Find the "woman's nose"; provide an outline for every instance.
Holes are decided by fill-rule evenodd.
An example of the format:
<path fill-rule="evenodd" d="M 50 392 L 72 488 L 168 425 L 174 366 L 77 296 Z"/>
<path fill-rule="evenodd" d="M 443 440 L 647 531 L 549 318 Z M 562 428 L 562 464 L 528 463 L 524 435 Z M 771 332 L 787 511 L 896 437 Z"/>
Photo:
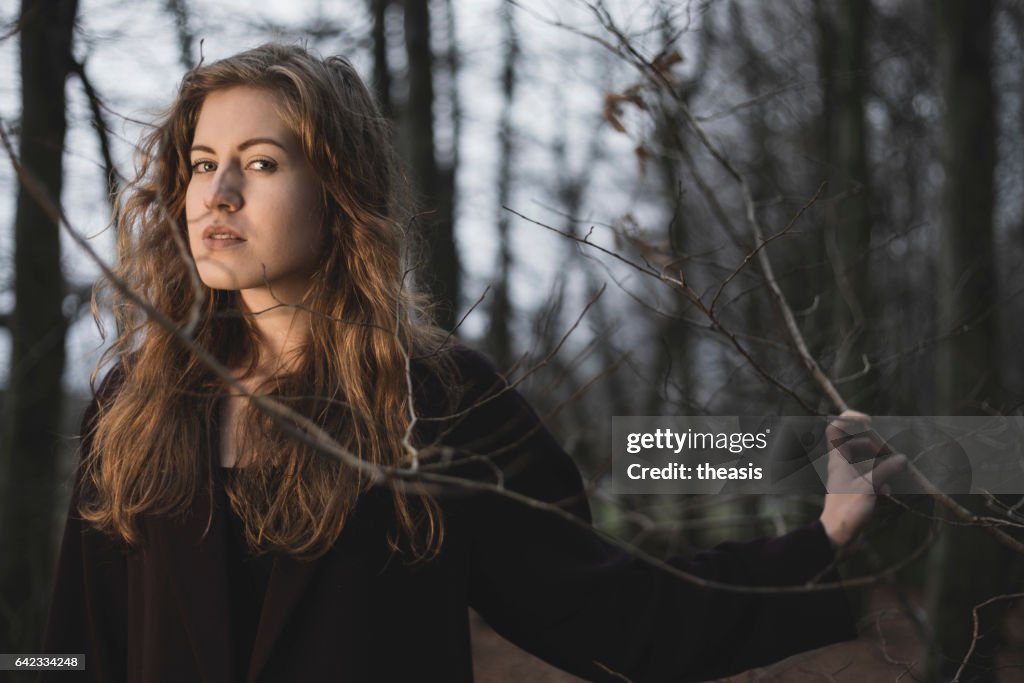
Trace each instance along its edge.
<path fill-rule="evenodd" d="M 234 212 L 241 208 L 244 202 L 238 183 L 229 169 L 224 170 L 216 175 L 204 199 L 205 207 L 210 210 L 223 210 L 229 212 Z"/>

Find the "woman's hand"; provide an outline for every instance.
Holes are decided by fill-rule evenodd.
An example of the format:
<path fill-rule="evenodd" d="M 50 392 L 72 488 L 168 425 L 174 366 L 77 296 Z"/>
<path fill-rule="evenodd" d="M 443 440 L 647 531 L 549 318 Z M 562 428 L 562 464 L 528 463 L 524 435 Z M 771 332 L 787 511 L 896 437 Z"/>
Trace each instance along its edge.
<path fill-rule="evenodd" d="M 886 455 L 885 443 L 869 427 L 871 417 L 858 411 L 846 410 L 826 428 L 826 441 L 832 446 L 829 452 L 827 492 L 820 519 L 834 548 L 843 547 L 855 538 L 869 518 L 875 505 L 875 489 L 906 466 L 906 458 L 901 455 Z"/>

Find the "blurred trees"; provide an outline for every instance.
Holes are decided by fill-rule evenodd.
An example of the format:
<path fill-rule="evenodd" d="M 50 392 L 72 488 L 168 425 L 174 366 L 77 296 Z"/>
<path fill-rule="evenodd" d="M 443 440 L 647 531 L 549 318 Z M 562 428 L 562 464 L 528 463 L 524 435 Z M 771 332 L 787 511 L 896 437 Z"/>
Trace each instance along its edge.
<path fill-rule="evenodd" d="M 77 8 L 77 0 L 23 0 L 18 25 L 20 37 L 21 113 L 18 150 L 28 181 L 19 182 L 14 226 L 15 250 L 13 281 L 14 307 L 9 324 L 12 346 L 3 420 L 3 439 L 0 462 L 0 651 L 11 653 L 30 650 L 41 624 L 39 606 L 45 603 L 50 586 L 54 516 L 59 429 L 64 396 L 62 385 L 67 324 L 64 309 L 65 291 L 58 222 L 33 193 L 30 183 L 58 202 L 63 187 L 63 158 L 66 127 L 65 106 L 65 80 L 74 69 L 72 40 Z"/>
<path fill-rule="evenodd" d="M 446 329 L 454 329 L 460 288 L 460 270 L 454 232 L 455 182 L 458 137 L 457 66 L 454 44 L 448 55 L 437 58 L 432 38 L 438 31 L 437 9 L 427 0 L 367 0 L 373 72 L 368 74 L 383 114 L 395 121 L 400 149 L 407 165 L 416 212 L 410 232 L 416 242 L 417 266 L 415 277 L 436 302 L 435 321 Z M 389 54 L 396 32 L 389 29 L 389 16 L 401 13 L 406 69 L 396 74 Z M 437 107 L 449 112 L 451 133 L 447 158 L 437 144 Z M 448 88 L 441 90 L 440 97 L 448 96 L 447 107 L 439 107 L 436 81 L 441 70 L 447 71 L 440 80 Z M 448 19 L 449 33 L 453 20 L 451 7 L 446 4 L 441 8 Z"/>

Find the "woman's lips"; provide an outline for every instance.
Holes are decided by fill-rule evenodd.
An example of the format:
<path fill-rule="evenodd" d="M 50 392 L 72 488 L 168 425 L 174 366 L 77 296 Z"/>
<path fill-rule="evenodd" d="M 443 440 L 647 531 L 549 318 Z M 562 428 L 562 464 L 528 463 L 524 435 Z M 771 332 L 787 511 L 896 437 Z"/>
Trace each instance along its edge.
<path fill-rule="evenodd" d="M 203 246 L 212 251 L 221 251 L 225 249 L 232 249 L 240 247 L 246 243 L 240 232 L 229 225 L 222 223 L 212 223 L 203 230 Z"/>
<path fill-rule="evenodd" d="M 235 248 L 245 244 L 246 240 L 235 238 L 219 238 L 207 237 L 203 239 L 204 246 L 209 250 L 223 250 Z"/>
<path fill-rule="evenodd" d="M 233 248 L 240 246 L 245 240 L 240 232 L 233 227 L 223 223 L 214 222 L 207 226 L 202 233 L 202 240 L 206 248 L 210 250 L 221 250 Z"/>

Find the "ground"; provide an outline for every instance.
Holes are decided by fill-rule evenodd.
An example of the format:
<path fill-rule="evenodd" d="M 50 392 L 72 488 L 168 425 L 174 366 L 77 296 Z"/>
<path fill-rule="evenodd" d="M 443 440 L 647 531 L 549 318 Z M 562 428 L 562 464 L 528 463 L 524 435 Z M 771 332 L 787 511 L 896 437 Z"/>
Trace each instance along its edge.
<path fill-rule="evenodd" d="M 867 616 L 860 625 L 861 637 L 856 641 L 838 644 L 789 658 L 772 666 L 740 674 L 724 680 L 730 683 L 794 683 L 808 681 L 855 683 L 882 681 L 893 683 L 924 682 L 923 659 L 926 643 L 910 613 L 921 613 L 921 596 L 910 596 L 902 603 L 890 589 L 879 589 L 872 594 Z M 555 669 L 503 639 L 487 626 L 477 614 L 471 613 L 474 655 L 474 672 L 477 683 L 577 683 L 580 679 Z M 1024 600 L 1019 600 L 1007 616 L 1004 633 L 1007 644 L 997 665 L 997 683 L 1024 683 Z"/>

